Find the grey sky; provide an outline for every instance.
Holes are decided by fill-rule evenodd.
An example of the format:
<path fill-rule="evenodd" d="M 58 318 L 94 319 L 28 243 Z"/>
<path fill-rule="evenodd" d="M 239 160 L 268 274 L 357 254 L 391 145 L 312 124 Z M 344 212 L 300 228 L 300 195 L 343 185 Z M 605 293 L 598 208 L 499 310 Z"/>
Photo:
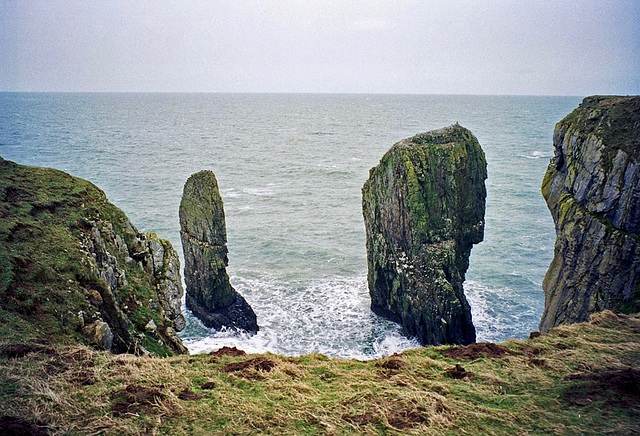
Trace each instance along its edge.
<path fill-rule="evenodd" d="M 586 95 L 591 94 L 640 94 L 640 0 L 498 1 L 425 1 L 201 0 L 104 1 L 92 0 L 0 0 L 0 91 L 158 91 L 213 92 L 329 92 Z"/>

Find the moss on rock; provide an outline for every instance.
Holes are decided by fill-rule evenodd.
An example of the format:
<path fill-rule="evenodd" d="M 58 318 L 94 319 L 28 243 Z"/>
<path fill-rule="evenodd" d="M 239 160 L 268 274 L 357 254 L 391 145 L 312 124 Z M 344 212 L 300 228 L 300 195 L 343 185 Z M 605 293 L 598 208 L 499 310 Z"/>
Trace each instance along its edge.
<path fill-rule="evenodd" d="M 475 330 L 471 321 L 471 314 L 462 287 L 472 244 L 482 241 L 484 228 L 486 161 L 481 147 L 472 133 L 457 124 L 446 128 L 420 134 L 395 144 L 383 157 L 378 165 L 370 171 L 369 179 L 363 187 L 363 211 L 367 235 L 368 279 L 373 311 L 401 323 L 407 334 L 417 337 L 423 344 L 468 343 L 475 341 Z"/>

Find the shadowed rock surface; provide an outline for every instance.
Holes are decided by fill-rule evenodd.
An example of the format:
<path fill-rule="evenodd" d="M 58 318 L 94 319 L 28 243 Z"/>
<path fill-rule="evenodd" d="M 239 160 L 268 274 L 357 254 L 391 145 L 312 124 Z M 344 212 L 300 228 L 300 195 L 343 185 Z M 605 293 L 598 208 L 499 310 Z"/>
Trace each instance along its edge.
<path fill-rule="evenodd" d="M 373 311 L 400 323 L 407 334 L 418 338 L 422 344 L 467 344 L 475 341 L 475 329 L 472 323 L 470 309 L 462 288 L 472 246 L 483 239 L 484 229 L 486 162 L 484 154 L 477 140 L 470 131 L 456 124 L 442 129 L 420 134 L 396 143 L 384 156 L 377 167 L 371 169 L 369 179 L 363 187 L 363 211 L 365 223 L 368 266 L 368 282 Z"/>
<path fill-rule="evenodd" d="M 159 356 L 188 352 L 175 332 L 184 329 L 185 321 L 181 311 L 182 288 L 178 255 L 168 241 L 159 238 L 153 233 L 141 233 L 135 228 L 122 211 L 109 202 L 103 192 L 91 183 L 57 170 L 18 165 L 0 158 L 0 328 L 7 340 L 31 341 L 43 338 L 63 343 L 82 342 L 117 353 L 154 354 Z"/>
<path fill-rule="evenodd" d="M 585 98 L 580 106 L 556 125 L 554 133 L 554 156 L 543 179 L 542 192 L 555 223 L 557 237 L 552 262 L 544 278 L 545 307 L 540 326 L 542 333 L 559 324 L 587 321 L 591 313 L 608 309 L 634 312 L 640 310 L 640 97 L 614 97 L 595 96 Z"/>
<path fill-rule="evenodd" d="M 258 332 L 256 315 L 243 297 L 231 286 L 226 270 L 228 264 L 226 230 L 223 202 L 219 192 L 217 181 L 213 172 L 205 170 L 192 175 L 186 182 L 179 210 L 181 229 L 181 236 L 185 260 L 186 305 L 206 326 L 218 329 L 225 327 L 235 328 L 253 332 Z"/>

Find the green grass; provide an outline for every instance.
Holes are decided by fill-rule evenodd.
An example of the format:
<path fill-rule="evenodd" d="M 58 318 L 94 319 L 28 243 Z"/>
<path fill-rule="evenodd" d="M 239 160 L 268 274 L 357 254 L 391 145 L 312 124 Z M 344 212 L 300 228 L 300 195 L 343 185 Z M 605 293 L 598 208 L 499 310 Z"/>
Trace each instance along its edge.
<path fill-rule="evenodd" d="M 640 403 L 637 392 L 607 376 L 621 370 L 635 371 L 640 354 L 640 317 L 605 312 L 594 316 L 591 322 L 553 329 L 548 335 L 525 341 L 512 340 L 499 345 L 507 352 L 501 357 L 451 358 L 445 353 L 450 347 L 434 347 L 411 350 L 384 359 L 369 361 L 329 359 L 317 354 L 292 358 L 270 354 L 214 358 L 208 355 L 155 358 L 108 354 L 80 346 L 61 346 L 52 351 L 31 353 L 21 358 L 0 357 L 0 413 L 43 424 L 53 434 L 359 434 L 384 435 L 409 434 L 632 434 L 640 432 Z M 136 402 L 126 403 L 126 388 L 155 389 L 162 395 L 156 399 L 139 398 Z M 474 376 L 457 379 L 449 375 L 457 363 Z M 605 374 L 611 385 L 593 386 L 593 376 Z M 250 361 L 243 370 L 229 371 L 231 365 Z M 125 401 L 125 413 L 116 413 L 117 404 Z M 214 384 L 213 390 L 202 388 L 207 381 Z M 196 396 L 185 398 L 184 390 Z"/>

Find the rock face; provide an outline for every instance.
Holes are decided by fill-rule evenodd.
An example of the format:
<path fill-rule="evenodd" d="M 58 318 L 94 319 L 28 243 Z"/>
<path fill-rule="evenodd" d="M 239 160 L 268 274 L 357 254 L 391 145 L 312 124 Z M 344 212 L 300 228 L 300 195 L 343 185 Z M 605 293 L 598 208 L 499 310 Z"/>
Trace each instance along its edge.
<path fill-rule="evenodd" d="M 640 97 L 595 97 L 584 98 L 580 106 L 556 125 L 554 133 L 555 154 L 543 180 L 542 191 L 555 223 L 557 237 L 552 262 L 543 282 L 545 297 L 545 307 L 539 329 L 544 332 L 559 324 L 587 321 L 590 314 L 604 309 L 638 311 L 640 307 Z"/>
<path fill-rule="evenodd" d="M 0 158 L 0 310 L 0 327 L 9 336 L 16 332 L 16 337 L 71 342 L 78 341 L 118 353 L 152 354 L 160 356 L 188 352 L 175 332 L 184 329 L 185 323 L 180 306 L 183 293 L 178 255 L 168 241 L 160 239 L 153 233 L 141 233 L 133 226 L 124 213 L 108 201 L 104 193 L 91 183 L 56 170 L 22 166 Z M 151 322 L 158 327 L 150 332 L 144 327 Z"/>
<path fill-rule="evenodd" d="M 216 178 L 212 171 L 201 171 L 191 176 L 186 182 L 179 210 L 181 229 L 181 236 L 185 260 L 185 279 L 187 291 L 186 302 L 187 306 L 206 326 L 218 329 L 225 327 L 240 329 L 250 332 L 258 332 L 256 315 L 243 297 L 231 286 L 226 270 L 228 264 L 225 216 Z"/>
<path fill-rule="evenodd" d="M 475 329 L 472 323 L 470 308 L 464 295 L 462 285 L 468 265 L 472 245 L 483 240 L 484 229 L 486 162 L 484 154 L 477 140 L 470 131 L 456 124 L 449 127 L 417 135 L 396 143 L 370 172 L 369 180 L 363 186 L 363 205 L 368 263 L 368 284 L 374 312 L 400 323 L 407 334 L 416 337 L 425 345 L 458 343 L 467 344 L 475 341 Z"/>

